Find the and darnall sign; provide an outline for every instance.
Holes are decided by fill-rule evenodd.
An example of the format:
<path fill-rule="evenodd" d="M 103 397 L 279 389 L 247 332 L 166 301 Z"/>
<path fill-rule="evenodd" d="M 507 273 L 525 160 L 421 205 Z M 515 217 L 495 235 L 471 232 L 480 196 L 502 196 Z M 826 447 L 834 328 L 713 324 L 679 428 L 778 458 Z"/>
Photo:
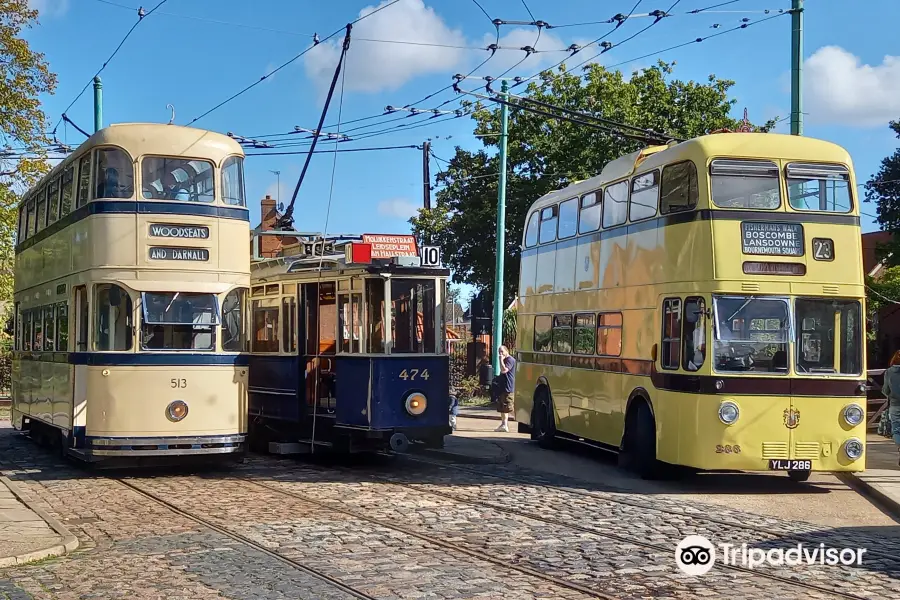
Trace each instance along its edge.
<path fill-rule="evenodd" d="M 418 253 L 415 236 L 409 235 L 393 235 L 371 234 L 364 234 L 362 237 L 362 243 L 371 245 L 371 259 L 383 259 L 397 257 L 418 257 Z"/>
<path fill-rule="evenodd" d="M 209 260 L 209 250 L 204 248 L 189 248 L 167 247 L 150 247 L 149 252 L 149 259 L 155 260 L 192 261 L 197 261 L 204 262 Z"/>
<path fill-rule="evenodd" d="M 209 239 L 209 228 L 204 226 L 183 225 L 169 224 L 159 224 L 155 223 L 149 225 L 149 233 L 151 237 L 174 238 Z"/>

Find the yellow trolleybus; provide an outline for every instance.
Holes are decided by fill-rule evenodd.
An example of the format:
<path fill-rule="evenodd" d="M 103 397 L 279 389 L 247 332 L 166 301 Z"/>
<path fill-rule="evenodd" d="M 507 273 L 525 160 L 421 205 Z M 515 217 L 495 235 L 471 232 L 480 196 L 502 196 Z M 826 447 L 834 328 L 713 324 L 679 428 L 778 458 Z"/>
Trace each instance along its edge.
<path fill-rule="evenodd" d="M 245 306 L 249 277 L 249 221 L 243 182 L 243 153 L 238 144 L 226 136 L 203 130 L 156 124 L 112 125 L 94 134 L 27 193 L 20 204 L 15 269 L 15 349 L 13 365 L 13 425 L 40 440 L 60 445 L 65 453 L 87 460 L 128 457 L 204 454 L 240 456 L 245 449 L 248 365 Z"/>
<path fill-rule="evenodd" d="M 794 480 L 805 480 L 811 471 L 861 471 L 865 465 L 864 294 L 859 219 L 854 175 L 848 152 L 833 144 L 809 138 L 773 134 L 717 133 L 676 144 L 648 148 L 610 162 L 600 175 L 543 196 L 530 208 L 524 233 L 518 305 L 519 355 L 515 404 L 519 426 L 545 445 L 560 436 L 580 439 L 620 450 L 620 462 L 647 477 L 657 475 L 665 463 L 707 470 L 786 471 Z"/>

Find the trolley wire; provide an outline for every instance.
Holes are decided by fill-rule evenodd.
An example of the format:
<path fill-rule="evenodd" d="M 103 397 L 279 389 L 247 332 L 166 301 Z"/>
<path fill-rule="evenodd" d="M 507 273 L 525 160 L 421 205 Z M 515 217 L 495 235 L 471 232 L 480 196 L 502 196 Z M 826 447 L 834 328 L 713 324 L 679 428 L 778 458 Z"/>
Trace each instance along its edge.
<path fill-rule="evenodd" d="M 421 145 L 399 145 L 395 146 L 370 147 L 358 148 L 352 148 L 330 149 L 315 150 L 313 154 L 350 153 L 355 152 L 382 151 L 405 149 L 410 149 L 421 150 Z M 257 152 L 245 153 L 245 156 L 268 156 L 297 155 L 308 154 L 308 152 L 302 151 L 289 151 L 287 152 Z"/>

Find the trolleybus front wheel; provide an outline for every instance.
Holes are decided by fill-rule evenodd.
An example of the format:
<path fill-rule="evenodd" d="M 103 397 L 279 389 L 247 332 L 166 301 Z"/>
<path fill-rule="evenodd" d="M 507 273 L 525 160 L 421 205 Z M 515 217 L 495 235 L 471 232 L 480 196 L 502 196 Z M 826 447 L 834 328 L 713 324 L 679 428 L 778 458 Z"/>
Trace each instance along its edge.
<path fill-rule="evenodd" d="M 546 448 L 550 448 L 554 446 L 556 431 L 552 399 L 546 387 L 541 386 L 535 394 L 531 417 L 531 439 L 537 441 L 540 446 Z"/>
<path fill-rule="evenodd" d="M 811 472 L 808 470 L 801 470 L 797 471 L 789 471 L 788 475 L 791 480 L 795 482 L 804 482 L 808 480 L 810 476 Z"/>
<path fill-rule="evenodd" d="M 638 399 L 633 410 L 630 410 L 626 418 L 626 424 L 622 447 L 619 456 L 619 464 L 624 468 L 634 472 L 644 479 L 658 479 L 661 475 L 661 465 L 656 456 L 656 442 L 655 421 L 651 411 L 645 401 Z"/>

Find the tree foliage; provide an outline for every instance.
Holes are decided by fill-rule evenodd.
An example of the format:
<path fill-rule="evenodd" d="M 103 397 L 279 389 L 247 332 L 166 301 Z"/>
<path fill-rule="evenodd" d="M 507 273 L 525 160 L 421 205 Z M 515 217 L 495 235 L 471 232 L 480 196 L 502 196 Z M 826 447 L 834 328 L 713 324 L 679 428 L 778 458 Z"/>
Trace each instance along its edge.
<path fill-rule="evenodd" d="M 50 71 L 42 53 L 34 52 L 22 36 L 22 31 L 37 24 L 37 11 L 30 9 L 27 0 L 0 0 L 0 144 L 8 157 L 13 152 L 17 158 L 0 159 L 0 301 L 11 300 L 13 288 L 14 249 L 17 221 L 16 206 L 22 193 L 48 170 L 46 148 L 49 141 L 45 133 L 48 127 L 47 119 L 40 106 L 40 94 L 54 92 L 57 78 Z"/>
<path fill-rule="evenodd" d="M 892 232 L 894 241 L 879 249 L 879 257 L 887 258 L 889 264 L 896 265 L 900 264 L 900 247 L 898 247 L 898 233 L 900 233 L 900 147 L 893 154 L 883 159 L 878 172 L 870 177 L 865 186 L 866 202 L 876 202 L 877 221 L 883 231 Z M 900 120 L 890 122 L 889 126 L 899 139 L 900 137 Z M 894 298 L 900 298 L 900 296 L 890 296 Z"/>
<path fill-rule="evenodd" d="M 729 115 L 736 101 L 727 95 L 734 82 L 710 75 L 706 83 L 671 79 L 674 64 L 660 63 L 633 74 L 630 79 L 596 64 L 589 65 L 582 75 L 567 71 L 564 65 L 555 71 L 546 71 L 520 95 L 637 127 L 663 132 L 679 138 L 690 138 L 722 128 L 736 129 L 740 123 Z M 513 299 L 517 285 L 521 237 L 528 208 L 536 199 L 548 192 L 598 174 L 609 161 L 643 147 L 642 143 L 608 132 L 511 108 L 509 119 L 504 305 Z M 436 207 L 422 211 L 410 220 L 416 235 L 429 235 L 440 246 L 456 280 L 483 288 L 491 288 L 494 277 L 498 159 L 496 151 L 500 129 L 500 108 L 474 105 L 475 133 L 480 135 L 485 148 L 471 153 L 458 147 L 446 170 L 437 175 Z M 775 123 L 771 121 L 757 130 L 765 131 Z"/>

